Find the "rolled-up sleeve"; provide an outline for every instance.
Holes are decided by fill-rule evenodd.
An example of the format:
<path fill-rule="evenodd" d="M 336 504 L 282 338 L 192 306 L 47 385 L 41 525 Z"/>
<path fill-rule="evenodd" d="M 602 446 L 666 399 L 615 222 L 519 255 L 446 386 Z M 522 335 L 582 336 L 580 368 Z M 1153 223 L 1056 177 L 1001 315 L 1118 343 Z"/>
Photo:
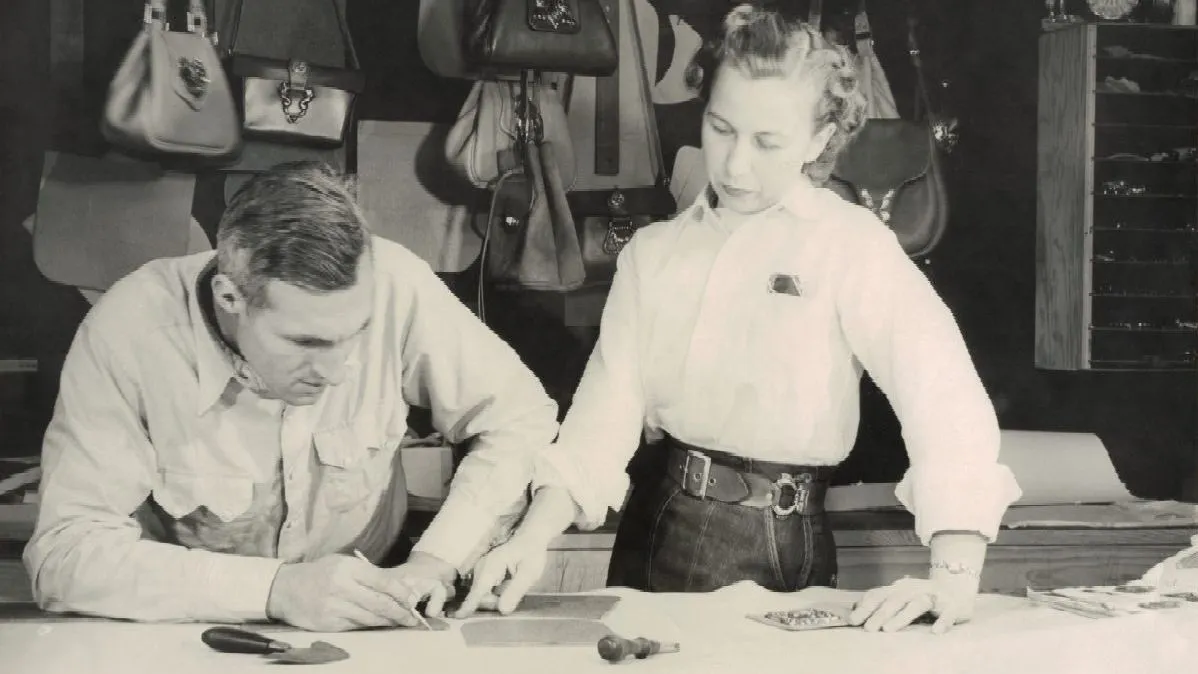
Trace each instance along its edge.
<path fill-rule="evenodd" d="M 523 500 L 533 476 L 534 458 L 552 442 L 558 430 L 557 407 L 535 375 L 522 362 L 516 352 L 474 316 L 424 264 L 416 275 L 403 348 L 403 392 L 407 402 L 430 409 L 435 427 L 454 445 L 469 441 L 469 451 L 459 465 L 442 508 L 413 549 L 431 554 L 464 571 L 477 549 L 494 535 L 496 528 L 505 526 L 503 519 Z"/>
<path fill-rule="evenodd" d="M 269 593 L 279 561 L 216 553 L 142 539 L 142 528 L 131 515 L 146 499 L 155 484 L 157 460 L 138 411 L 141 393 L 132 375 L 136 370 L 133 363 L 124 362 L 91 322 L 83 322 L 65 360 L 57 406 L 44 439 L 39 515 L 33 536 L 24 552 L 24 561 L 33 583 L 33 594 L 39 606 L 49 611 L 74 612 L 133 620 L 178 621 L 237 621 L 265 619 Z"/>
<path fill-rule="evenodd" d="M 1000 433 L 994 408 L 977 373 L 954 317 L 927 279 L 902 250 L 892 232 L 873 223 L 860 224 L 861 231 L 850 259 L 846 251 L 847 280 L 838 288 L 837 302 L 842 329 L 854 353 L 887 397 L 900 422 L 911 466 L 896 488 L 896 497 L 915 515 L 917 535 L 925 545 L 939 531 L 977 531 L 992 542 L 996 537 L 1005 509 L 1021 495 L 1011 470 L 998 462 Z"/>
<path fill-rule="evenodd" d="M 605 521 L 608 509 L 621 508 L 629 485 L 627 466 L 638 446 L 644 426 L 645 408 L 638 336 L 638 289 L 641 281 L 636 262 L 638 237 L 634 237 L 617 258 L 617 268 L 603 311 L 598 341 L 589 359 L 556 442 L 538 461 L 535 487 L 555 484 L 567 489 L 578 507 L 579 515 L 575 523 L 582 530 L 594 529 Z"/>

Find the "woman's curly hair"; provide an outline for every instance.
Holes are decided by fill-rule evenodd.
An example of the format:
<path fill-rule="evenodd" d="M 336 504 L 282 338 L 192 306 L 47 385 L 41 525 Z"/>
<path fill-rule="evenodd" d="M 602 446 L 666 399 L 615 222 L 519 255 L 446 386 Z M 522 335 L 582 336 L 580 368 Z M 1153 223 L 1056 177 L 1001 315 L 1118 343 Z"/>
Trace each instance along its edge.
<path fill-rule="evenodd" d="M 816 129 L 832 123 L 835 130 L 822 154 L 802 170 L 817 186 L 826 183 L 839 154 L 865 122 L 866 102 L 860 88 L 853 57 L 845 47 L 831 43 L 806 23 L 788 18 L 776 11 L 751 4 L 742 4 L 731 10 L 724 20 L 722 34 L 704 45 L 696 55 L 686 74 L 687 84 L 697 90 L 702 100 L 709 100 L 715 73 L 720 65 L 735 67 L 751 77 L 780 77 L 797 74 L 800 79 L 819 87 L 822 92 L 816 110 Z"/>

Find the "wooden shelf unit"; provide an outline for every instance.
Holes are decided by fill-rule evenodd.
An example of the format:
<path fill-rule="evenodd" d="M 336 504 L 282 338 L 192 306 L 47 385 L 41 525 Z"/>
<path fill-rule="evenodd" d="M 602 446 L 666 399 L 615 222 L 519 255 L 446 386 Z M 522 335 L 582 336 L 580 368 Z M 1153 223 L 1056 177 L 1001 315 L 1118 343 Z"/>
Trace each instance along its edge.
<path fill-rule="evenodd" d="M 1198 28 L 1121 23 L 1073 24 L 1041 34 L 1039 52 L 1036 323 L 1035 366 L 1055 370 L 1193 370 L 1198 362 L 1198 132 Z"/>

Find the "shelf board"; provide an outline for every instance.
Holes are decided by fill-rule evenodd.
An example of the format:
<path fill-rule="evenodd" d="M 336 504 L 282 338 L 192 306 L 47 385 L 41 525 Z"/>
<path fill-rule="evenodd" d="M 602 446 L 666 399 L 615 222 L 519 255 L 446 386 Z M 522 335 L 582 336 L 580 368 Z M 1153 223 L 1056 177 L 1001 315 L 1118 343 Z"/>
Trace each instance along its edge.
<path fill-rule="evenodd" d="M 1198 235 L 1198 229 L 1172 228 L 1127 227 L 1117 228 L 1119 227 L 1094 227 L 1092 231 L 1097 232 L 1123 232 L 1146 233 L 1170 233 L 1194 235 Z"/>
<path fill-rule="evenodd" d="M 1171 327 L 1130 327 L 1108 326 L 1099 326 L 1091 325 L 1089 329 L 1094 332 L 1110 332 L 1125 333 L 1148 334 L 1182 334 L 1193 333 L 1198 336 L 1198 329 L 1193 328 Z"/>
<path fill-rule="evenodd" d="M 1143 372 L 1178 371 L 1186 372 L 1198 369 L 1198 365 L 1189 361 L 1161 361 L 1157 364 L 1140 360 L 1107 360 L 1091 359 L 1089 369 L 1099 371 Z"/>
<path fill-rule="evenodd" d="M 1167 57 L 1136 57 L 1096 56 L 1097 62 L 1114 62 L 1159 65 L 1198 65 L 1198 59 Z"/>
<path fill-rule="evenodd" d="M 1091 160 L 1097 163 L 1124 163 L 1142 165 L 1198 165 L 1198 160 L 1161 160 L 1139 159 L 1119 157 L 1096 157 Z"/>
<path fill-rule="evenodd" d="M 1198 301 L 1198 296 L 1191 294 L 1143 294 L 1121 293 L 1090 293 L 1091 297 L 1100 298 L 1139 299 L 1164 299 L 1177 300 Z"/>
<path fill-rule="evenodd" d="M 1124 265 L 1147 266 L 1182 266 L 1189 265 L 1190 261 L 1142 261 L 1120 260 L 1103 260 L 1091 259 L 1091 264 Z"/>
<path fill-rule="evenodd" d="M 1198 124 L 1165 124 L 1131 123 L 1100 122 L 1095 122 L 1093 126 L 1097 129 L 1165 129 L 1169 130 L 1182 129 L 1198 129 Z"/>
<path fill-rule="evenodd" d="M 1198 194 L 1127 194 L 1123 195 L 1117 194 L 1104 194 L 1091 192 L 1092 196 L 1100 198 L 1113 199 L 1139 199 L 1143 200 L 1152 199 L 1164 199 L 1187 200 L 1198 199 Z"/>
<path fill-rule="evenodd" d="M 1198 95 L 1191 95 L 1183 93 L 1173 92 L 1149 91 L 1121 91 L 1101 90 L 1096 88 L 1093 92 L 1097 95 L 1132 96 L 1145 97 L 1168 98 L 1198 100 Z"/>

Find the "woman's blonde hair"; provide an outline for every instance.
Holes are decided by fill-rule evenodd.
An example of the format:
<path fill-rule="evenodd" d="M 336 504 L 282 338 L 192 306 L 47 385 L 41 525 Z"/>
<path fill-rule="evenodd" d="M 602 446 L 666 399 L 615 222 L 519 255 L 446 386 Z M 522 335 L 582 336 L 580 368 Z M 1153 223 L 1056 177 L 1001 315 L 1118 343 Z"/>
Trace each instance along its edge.
<path fill-rule="evenodd" d="M 733 67 L 753 78 L 797 76 L 800 80 L 817 87 L 821 94 L 816 106 L 816 130 L 832 124 L 834 131 L 825 149 L 817 159 L 805 165 L 802 171 L 817 185 L 826 182 L 840 153 L 865 121 L 866 102 L 861 92 L 852 55 L 845 47 L 831 43 L 808 24 L 786 18 L 778 12 L 751 4 L 742 4 L 731 10 L 724 20 L 722 34 L 702 48 L 688 68 L 687 81 L 705 101 L 709 99 L 715 73 L 722 64 Z"/>

